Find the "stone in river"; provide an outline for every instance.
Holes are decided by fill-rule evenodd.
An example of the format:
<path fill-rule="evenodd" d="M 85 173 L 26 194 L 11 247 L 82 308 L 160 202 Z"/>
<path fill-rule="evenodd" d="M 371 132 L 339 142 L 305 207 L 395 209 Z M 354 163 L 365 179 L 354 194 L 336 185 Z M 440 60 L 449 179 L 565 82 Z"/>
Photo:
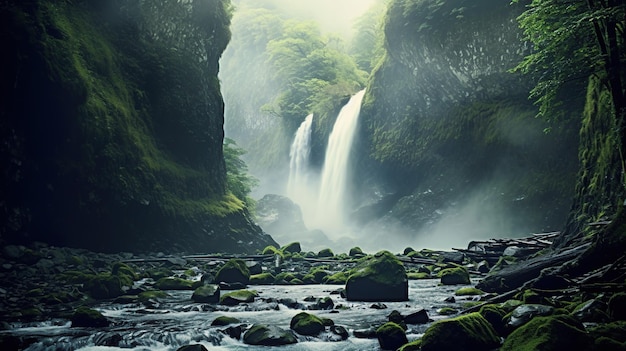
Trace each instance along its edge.
<path fill-rule="evenodd" d="M 297 340 L 293 333 L 289 330 L 285 330 L 276 326 L 259 324 L 255 324 L 244 334 L 243 339 L 244 343 L 251 345 L 274 346 L 293 344 L 297 343 Z"/>
<path fill-rule="evenodd" d="M 355 267 L 354 272 L 348 279 L 346 283 L 346 298 L 350 301 L 404 301 L 408 300 L 408 279 L 403 265 L 394 255 L 387 251 L 381 251 L 372 258 L 359 264 L 359 266 Z"/>
<path fill-rule="evenodd" d="M 583 325 L 572 317 L 565 315 L 556 316 L 536 317 L 524 325 L 512 332 L 505 340 L 500 350 L 502 351 L 525 350 L 544 350 L 548 351 L 555 350 L 591 350 L 593 341 L 586 331 Z"/>
<path fill-rule="evenodd" d="M 71 327 L 105 327 L 109 325 L 109 321 L 98 311 L 82 306 L 76 309 L 74 313 L 70 318 L 71 322 Z"/>
<path fill-rule="evenodd" d="M 302 312 L 295 315 L 291 320 L 290 324 L 290 328 L 299 334 L 309 336 L 315 336 L 325 330 L 324 322 L 318 317 L 314 315 L 304 312 Z"/>
<path fill-rule="evenodd" d="M 382 350 L 395 350 L 408 342 L 404 329 L 399 325 L 395 323 L 391 322 L 387 322 L 380 327 L 376 330 L 376 335 L 378 339 L 380 346 Z"/>
<path fill-rule="evenodd" d="M 497 334 L 489 322 L 477 312 L 450 319 L 441 320 L 432 324 L 425 332 L 422 338 L 422 351 L 480 351 L 496 349 L 500 344 L 500 338 Z"/>
<path fill-rule="evenodd" d="M 235 291 L 222 295 L 219 302 L 223 305 L 233 306 L 242 303 L 247 303 L 254 302 L 255 298 L 257 295 L 256 293 L 248 290 L 239 290 Z"/>
<path fill-rule="evenodd" d="M 197 288 L 192 294 L 191 298 L 194 302 L 203 303 L 218 303 L 220 298 L 220 287 L 217 285 L 205 285 Z"/>
<path fill-rule="evenodd" d="M 468 271 L 463 267 L 456 267 L 452 268 L 448 268 L 444 269 L 440 272 L 441 282 L 444 286 L 445 285 L 470 284 L 470 280 Z"/>
<path fill-rule="evenodd" d="M 192 345 L 186 345 L 182 346 L 175 351 L 208 351 L 206 348 L 206 347 L 201 344 L 194 344 Z"/>
<path fill-rule="evenodd" d="M 227 263 L 222 266 L 216 275 L 215 281 L 219 283 L 219 282 L 223 282 L 231 284 L 234 283 L 239 283 L 245 285 L 249 284 L 250 272 L 244 260 L 238 259 L 230 259 Z"/>
<path fill-rule="evenodd" d="M 430 319 L 425 309 L 424 309 L 419 310 L 419 311 L 411 313 L 408 315 L 404 317 L 404 322 L 407 324 L 424 324 L 429 323 Z"/>

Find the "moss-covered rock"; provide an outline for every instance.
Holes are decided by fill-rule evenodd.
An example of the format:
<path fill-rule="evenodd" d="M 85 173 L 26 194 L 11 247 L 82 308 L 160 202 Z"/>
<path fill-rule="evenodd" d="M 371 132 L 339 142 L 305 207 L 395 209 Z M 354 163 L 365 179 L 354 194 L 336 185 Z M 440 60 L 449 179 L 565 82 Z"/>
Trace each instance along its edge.
<path fill-rule="evenodd" d="M 323 278 L 323 283 L 328 284 L 341 285 L 346 284 L 347 281 L 349 277 L 349 273 L 347 272 L 341 271 L 335 273 L 331 275 L 328 275 Z"/>
<path fill-rule="evenodd" d="M 324 258 L 333 257 L 334 255 L 333 251 L 329 248 L 326 248 L 321 250 L 317 253 L 317 257 Z"/>
<path fill-rule="evenodd" d="M 502 336 L 506 334 L 506 324 L 504 318 L 506 314 L 505 310 L 493 304 L 488 304 L 490 305 L 485 305 L 480 308 L 479 312 L 492 326 L 497 333 Z"/>
<path fill-rule="evenodd" d="M 285 330 L 276 326 L 271 326 L 259 324 L 255 324 L 243 335 L 243 342 L 250 345 L 277 346 L 292 344 L 297 343 L 297 339 L 290 330 Z"/>
<path fill-rule="evenodd" d="M 413 341 L 403 345 L 397 350 L 399 351 L 420 351 L 421 349 L 421 339 L 420 339 Z"/>
<path fill-rule="evenodd" d="M 155 288 L 162 290 L 193 290 L 202 283 L 200 282 L 195 282 L 190 280 L 174 277 L 166 277 L 158 280 L 155 284 Z"/>
<path fill-rule="evenodd" d="M 431 278 L 431 275 L 429 273 L 421 272 L 411 272 L 407 273 L 407 278 L 410 280 L 416 280 L 427 279 Z"/>
<path fill-rule="evenodd" d="M 290 253 L 294 254 L 295 253 L 299 253 L 303 250 L 301 250 L 301 246 L 299 242 L 294 242 L 290 243 L 281 248 L 281 251 Z"/>
<path fill-rule="evenodd" d="M 246 286 L 249 282 L 250 276 L 249 270 L 244 260 L 239 259 L 230 259 L 219 269 L 216 275 L 215 282 L 224 282 L 229 284 L 236 283 L 240 283 Z"/>
<path fill-rule="evenodd" d="M 224 326 L 232 324 L 236 324 L 241 322 L 240 320 L 234 317 L 224 316 L 219 316 L 212 321 L 211 325 L 214 326 Z"/>
<path fill-rule="evenodd" d="M 291 319 L 290 324 L 290 328 L 299 334 L 304 335 L 311 336 L 315 336 L 325 330 L 325 325 L 323 320 L 316 316 L 305 312 L 301 312 L 296 315 Z"/>
<path fill-rule="evenodd" d="M 144 302 L 150 300 L 157 299 L 161 299 L 169 297 L 169 296 L 170 295 L 163 291 L 159 290 L 147 290 L 149 291 L 144 291 L 138 294 L 138 297 L 140 301 Z"/>
<path fill-rule="evenodd" d="M 524 351 L 539 350 L 546 351 L 569 350 L 585 350 L 590 349 L 592 345 L 592 341 L 582 325 L 572 318 L 564 315 L 558 316 L 536 317 L 530 321 L 512 332 L 505 340 L 500 350 L 503 351 Z"/>
<path fill-rule="evenodd" d="M 249 283 L 251 285 L 259 285 L 272 284 L 275 282 L 276 278 L 272 273 L 266 272 L 264 273 L 256 274 L 250 276 Z"/>
<path fill-rule="evenodd" d="M 346 299 L 353 301 L 403 301 L 408 300 L 408 279 L 403 265 L 394 255 L 387 251 L 381 251 L 369 259 L 362 262 L 356 267 L 346 282 Z"/>
<path fill-rule="evenodd" d="M 476 312 L 470 314 L 436 322 L 429 327 L 425 332 L 422 338 L 422 351 L 474 351 L 489 350 L 497 348 L 500 344 L 500 339 L 489 322 L 478 313 Z"/>
<path fill-rule="evenodd" d="M 76 309 L 70 318 L 72 327 L 105 327 L 109 325 L 108 319 L 102 315 L 99 311 L 94 310 L 87 307 L 81 306 Z"/>
<path fill-rule="evenodd" d="M 192 301 L 200 303 L 218 303 L 220 300 L 220 289 L 219 285 L 204 285 L 195 289 L 191 297 Z"/>
<path fill-rule="evenodd" d="M 376 329 L 376 336 L 378 340 L 380 346 L 382 350 L 395 350 L 408 342 L 405 331 L 401 326 L 396 323 L 392 322 L 388 322 Z"/>
<path fill-rule="evenodd" d="M 361 248 L 359 247 L 354 247 L 350 249 L 348 255 L 351 257 L 356 257 L 364 255 L 364 254 Z"/>
<path fill-rule="evenodd" d="M 444 285 L 453 285 L 470 284 L 469 273 L 466 268 L 462 267 L 455 267 L 451 268 L 447 268 L 440 271 L 439 275 L 441 279 L 441 283 Z"/>
<path fill-rule="evenodd" d="M 220 304 L 232 306 L 242 303 L 247 303 L 254 302 L 255 298 L 258 296 L 256 292 L 248 290 L 240 290 L 236 291 L 232 291 L 221 296 L 220 300 Z"/>
<path fill-rule="evenodd" d="M 465 287 L 459 289 L 455 291 L 455 295 L 458 296 L 473 296 L 486 294 L 481 290 L 473 287 Z"/>

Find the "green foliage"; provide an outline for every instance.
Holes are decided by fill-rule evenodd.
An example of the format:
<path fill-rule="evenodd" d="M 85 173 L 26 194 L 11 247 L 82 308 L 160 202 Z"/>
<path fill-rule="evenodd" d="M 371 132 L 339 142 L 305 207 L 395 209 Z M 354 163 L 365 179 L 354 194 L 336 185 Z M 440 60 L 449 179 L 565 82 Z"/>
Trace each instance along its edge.
<path fill-rule="evenodd" d="M 253 188 L 258 185 L 258 179 L 248 174 L 248 167 L 241 157 L 247 152 L 245 150 L 237 146 L 236 142 L 229 138 L 224 138 L 224 158 L 226 166 L 227 186 L 228 190 L 239 199 L 243 201 L 248 208 L 252 208 L 254 205 L 254 200 L 249 196 Z"/>

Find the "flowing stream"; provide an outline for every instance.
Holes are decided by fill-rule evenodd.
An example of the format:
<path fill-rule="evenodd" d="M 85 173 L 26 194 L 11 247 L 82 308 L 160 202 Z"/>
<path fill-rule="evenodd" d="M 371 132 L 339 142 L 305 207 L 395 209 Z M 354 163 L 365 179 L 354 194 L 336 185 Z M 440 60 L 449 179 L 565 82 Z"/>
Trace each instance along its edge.
<path fill-rule="evenodd" d="M 111 302 L 104 302 L 95 307 L 113 322 L 110 327 L 93 329 L 87 328 L 70 328 L 70 323 L 63 321 L 52 321 L 36 324 L 12 325 L 11 329 L 0 332 L 25 337 L 36 337 L 39 341 L 29 346 L 28 351 L 53 351 L 63 350 L 102 351 L 125 350 L 145 351 L 150 350 L 173 351 L 181 346 L 191 344 L 202 344 L 210 350 L 268 350 L 268 347 L 246 345 L 239 339 L 233 338 L 222 332 L 226 327 L 211 326 L 211 322 L 218 316 L 236 317 L 244 324 L 262 323 L 288 329 L 292 317 L 310 306 L 303 299 L 308 296 L 321 297 L 330 296 L 334 302 L 334 309 L 307 311 L 319 316 L 332 319 L 335 324 L 346 328 L 350 335 L 346 341 L 329 341 L 328 336 L 310 337 L 298 336 L 298 343 L 277 348 L 290 351 L 309 350 L 379 350 L 377 339 L 362 339 L 354 337 L 351 333 L 356 329 L 364 329 L 383 324 L 392 310 L 396 310 L 405 315 L 425 309 L 432 320 L 444 319 L 436 311 L 441 307 L 453 307 L 459 309 L 463 302 L 458 298 L 456 303 L 443 302 L 460 286 L 441 286 L 438 279 L 409 281 L 409 302 L 384 302 L 385 309 L 372 308 L 372 302 L 350 302 L 332 292 L 342 286 L 332 285 L 312 285 L 296 286 L 264 285 L 251 287 L 260 293 L 255 302 L 231 307 L 213 304 L 194 303 L 190 299 L 192 291 L 167 291 L 171 296 L 152 304 L 118 304 Z M 410 341 L 419 338 L 431 323 L 418 325 L 408 325 L 407 336 Z M 296 307 L 288 307 L 281 299 L 294 300 L 301 304 Z"/>

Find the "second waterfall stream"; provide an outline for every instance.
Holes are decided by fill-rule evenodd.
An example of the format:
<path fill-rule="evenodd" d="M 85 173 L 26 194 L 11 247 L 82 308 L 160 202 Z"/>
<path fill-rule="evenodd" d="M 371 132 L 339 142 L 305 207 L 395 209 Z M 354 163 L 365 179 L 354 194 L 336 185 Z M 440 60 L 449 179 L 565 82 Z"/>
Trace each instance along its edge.
<path fill-rule="evenodd" d="M 290 171 L 288 189 L 288 196 L 301 207 L 306 225 L 311 229 L 322 229 L 330 239 L 335 239 L 344 234 L 347 230 L 346 216 L 350 205 L 350 193 L 348 186 L 351 173 L 350 157 L 358 123 L 358 119 L 365 90 L 362 90 L 350 98 L 338 115 L 328 140 L 323 166 L 320 174 L 312 170 L 309 166 L 308 159 L 310 152 L 310 143 L 313 115 L 308 116 L 297 131 L 290 152 Z"/>

